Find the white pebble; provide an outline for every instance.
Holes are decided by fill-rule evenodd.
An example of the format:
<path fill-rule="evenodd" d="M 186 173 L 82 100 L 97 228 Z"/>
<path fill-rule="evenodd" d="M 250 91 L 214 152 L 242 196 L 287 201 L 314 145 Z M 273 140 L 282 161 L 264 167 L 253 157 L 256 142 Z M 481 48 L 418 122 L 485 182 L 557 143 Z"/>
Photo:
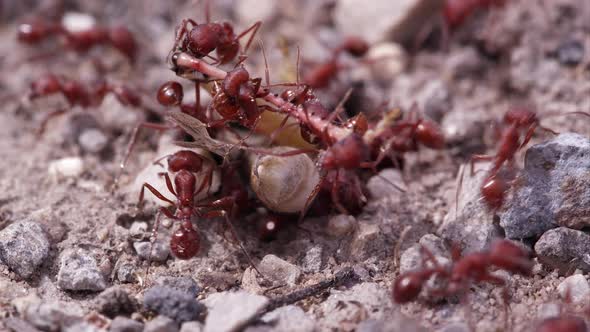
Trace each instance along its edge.
<path fill-rule="evenodd" d="M 330 235 L 334 237 L 341 237 L 350 233 L 354 230 L 356 223 L 356 219 L 352 216 L 343 214 L 339 214 L 330 218 L 327 225 L 326 232 Z"/>
<path fill-rule="evenodd" d="M 90 15 L 84 13 L 74 12 L 67 12 L 62 19 L 62 23 L 66 30 L 70 32 L 76 32 L 85 31 L 90 29 L 96 25 L 96 19 Z"/>
<path fill-rule="evenodd" d="M 585 277 L 581 274 L 576 274 L 567 278 L 559 284 L 557 289 L 559 294 L 562 299 L 565 299 L 569 296 L 573 304 L 580 304 L 585 303 L 590 296 L 590 287 Z"/>
<path fill-rule="evenodd" d="M 65 157 L 67 158 L 58 159 L 53 161 L 49 163 L 48 171 L 49 175 L 55 178 L 62 178 L 77 177 L 81 175 L 84 170 L 84 165 L 82 159 L 78 157 Z"/>
<path fill-rule="evenodd" d="M 406 54 L 403 48 L 399 44 L 388 42 L 382 42 L 384 43 L 379 43 L 371 47 L 368 52 L 366 58 L 370 63 L 370 67 L 372 74 L 377 80 L 384 81 L 390 81 L 402 72 L 403 72 L 406 66 L 407 60 Z"/>

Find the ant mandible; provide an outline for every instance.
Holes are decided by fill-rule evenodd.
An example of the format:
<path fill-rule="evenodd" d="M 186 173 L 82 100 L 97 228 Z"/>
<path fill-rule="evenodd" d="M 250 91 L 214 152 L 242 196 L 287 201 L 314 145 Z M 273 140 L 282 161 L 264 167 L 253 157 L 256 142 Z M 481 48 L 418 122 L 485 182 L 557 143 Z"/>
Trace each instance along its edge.
<path fill-rule="evenodd" d="M 176 197 L 176 202 L 169 199 L 148 183 L 143 183 L 139 196 L 138 207 L 143 204 L 144 192 L 146 188 L 159 199 L 175 207 L 175 213 L 162 206 L 159 211 L 154 229 L 154 238 L 157 234 L 161 214 L 180 223 L 179 227 L 170 240 L 170 250 L 177 257 L 181 259 L 189 259 L 195 256 L 200 251 L 200 236 L 198 230 L 193 226 L 192 217 L 208 218 L 223 217 L 234 238 L 238 239 L 237 234 L 231 223 L 229 216 L 236 205 L 236 198 L 231 195 L 218 199 L 201 203 L 195 203 L 195 197 L 204 191 L 207 193 L 210 189 L 214 170 L 213 165 L 205 170 L 205 176 L 197 188 L 197 179 L 195 174 L 204 170 L 205 158 L 192 150 L 181 150 L 167 157 L 169 171 L 174 173 L 174 183 L 167 172 L 159 174 L 165 178 L 167 188 L 171 194 Z M 251 265 L 256 269 L 254 264 L 249 254 L 238 240 L 240 247 L 245 254 Z"/>
<path fill-rule="evenodd" d="M 132 33 L 125 26 L 114 26 L 110 27 L 94 26 L 82 31 L 70 31 L 60 22 L 52 22 L 46 21 L 39 17 L 35 17 L 25 22 L 21 23 L 18 27 L 17 38 L 20 42 L 30 44 L 38 44 L 49 38 L 57 36 L 62 36 L 65 40 L 66 47 L 70 48 L 77 52 L 86 52 L 96 45 L 107 44 L 116 49 L 129 59 L 132 64 L 135 61 L 137 53 L 137 43 Z"/>

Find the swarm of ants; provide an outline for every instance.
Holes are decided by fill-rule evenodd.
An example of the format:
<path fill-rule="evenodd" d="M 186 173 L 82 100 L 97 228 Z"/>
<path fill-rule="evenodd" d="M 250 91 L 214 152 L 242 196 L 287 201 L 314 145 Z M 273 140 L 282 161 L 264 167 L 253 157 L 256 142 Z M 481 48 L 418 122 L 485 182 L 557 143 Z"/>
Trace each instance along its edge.
<path fill-rule="evenodd" d="M 339 62 L 339 57 L 345 53 L 357 59 L 360 67 L 371 45 L 356 36 L 349 36 L 333 49 L 329 60 L 306 69 L 300 81 L 298 55 L 295 81 L 273 84 L 263 44 L 259 43 L 265 65 L 265 78 L 255 77 L 245 66 L 262 22 L 256 22 L 237 34 L 232 23 L 211 21 L 207 10 L 205 23 L 186 18 L 177 27 L 166 62 L 172 71 L 195 91 L 195 102 L 185 102 L 184 85 L 177 81 L 163 82 L 154 97 L 158 104 L 166 110 L 158 121 L 143 121 L 130 131 L 131 137 L 120 164 L 120 173 L 114 176 L 115 191 L 143 128 L 175 133 L 180 149 L 154 162 L 165 160 L 166 171 L 158 175 L 173 199 L 158 190 L 153 183 L 142 183 L 137 206 L 143 206 L 145 189 L 168 206 L 159 208 L 153 229 L 155 239 L 162 215 L 175 222 L 176 228 L 170 240 L 170 250 L 178 259 L 190 259 L 200 253 L 202 239 L 195 220 L 221 218 L 255 270 L 257 264 L 241 243 L 233 224 L 236 219 L 262 208 L 269 210 L 259 226 L 260 238 L 273 238 L 289 220 L 302 221 L 306 214 L 319 212 L 358 213 L 369 200 L 365 180 L 385 167 L 402 168 L 404 155 L 424 149 L 442 150 L 446 148 L 445 138 L 438 124 L 424 115 L 416 105 L 406 111 L 394 108 L 384 111 L 376 118 L 368 118 L 363 112 L 347 117 L 345 104 L 350 95 L 350 90 L 334 108 L 326 106 L 316 92 L 328 86 L 339 72 L 349 68 Z M 426 282 L 435 276 L 443 279 L 443 286 L 433 291 L 441 296 L 464 295 L 472 283 L 488 283 L 505 288 L 507 281 L 492 273 L 495 268 L 527 276 L 531 274 L 533 263 L 527 250 L 507 240 L 498 240 L 487 250 L 461 256 L 459 249 L 454 248 L 452 264 L 442 266 L 428 249 L 422 248 L 424 268 L 398 275 L 392 286 L 392 300 L 398 304 L 417 300 Z M 556 133 L 540 124 L 541 118 L 530 107 L 512 107 L 506 111 L 498 128 L 497 152 L 492 155 L 475 155 L 470 159 L 472 176 L 475 161 L 492 161 L 480 188 L 481 196 L 491 214 L 502 209 L 514 178 L 506 178 L 504 170 L 513 168 L 517 153 L 525 147 L 538 129 Z M 61 23 L 31 17 L 18 27 L 17 40 L 30 45 L 40 45 L 51 40 L 68 49 L 82 54 L 99 45 L 113 47 L 133 64 L 140 53 L 133 33 L 121 26 L 95 26 L 83 31 L 71 31 Z M 39 124 L 38 136 L 43 135 L 48 121 L 75 106 L 91 108 L 101 104 L 107 94 L 111 94 L 123 105 L 154 112 L 142 102 L 142 95 L 129 85 L 107 80 L 85 83 L 53 73 L 47 73 L 32 81 L 27 98 L 33 100 L 60 93 L 68 103 L 67 107 L 48 113 Z M 257 170 L 249 172 L 251 186 L 242 174 L 260 155 L 289 161 L 296 157 L 306 158 L 317 176 L 308 176 L 304 191 L 299 189 L 296 207 L 287 210 L 269 203 Z M 443 15 L 448 28 L 455 29 L 477 10 L 503 6 L 506 1 L 468 1 L 446 0 Z M 586 331 L 586 324 L 578 318 L 564 315 L 541 323 L 538 331 Z M 299 140 L 294 140 L 292 145 L 276 146 L 276 138 L 293 129 L 297 131 Z M 262 130 L 265 115 L 277 117 L 281 122 L 269 131 Z M 216 192 L 212 190 L 213 172 L 221 172 L 221 187 Z M 210 102 L 204 106 L 200 95 L 204 90 L 210 93 Z M 250 138 L 256 136 L 265 138 L 265 144 L 252 144 Z M 197 153 L 195 147 L 209 151 L 214 156 Z M 509 295 L 504 291 L 504 307 L 508 308 Z M 285 196 L 286 185 L 279 182 L 280 193 Z M 464 174 L 460 174 L 457 200 Z M 327 205 L 331 209 L 313 209 L 319 205 Z M 590 116 L 582 111 L 568 113 Z M 390 183 L 397 190 L 404 191 L 394 183 Z"/>

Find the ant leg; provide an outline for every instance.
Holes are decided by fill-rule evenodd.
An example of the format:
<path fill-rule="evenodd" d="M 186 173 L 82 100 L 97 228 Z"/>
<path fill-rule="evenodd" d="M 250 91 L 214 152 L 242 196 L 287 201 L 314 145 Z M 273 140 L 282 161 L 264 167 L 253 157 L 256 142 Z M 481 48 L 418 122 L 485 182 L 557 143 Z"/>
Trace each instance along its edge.
<path fill-rule="evenodd" d="M 457 187 L 455 195 L 455 219 L 457 219 L 458 214 L 458 210 L 460 194 L 462 189 L 462 185 L 464 176 L 465 165 L 463 163 L 460 167 L 459 172 Z"/>
<path fill-rule="evenodd" d="M 520 145 L 518 149 L 521 149 L 528 144 L 530 140 L 534 134 L 535 130 L 536 130 L 537 126 L 535 123 L 528 128 L 524 139 L 523 140 L 522 144 Z M 555 132 L 547 128 L 550 132 L 555 133 Z"/>
<path fill-rule="evenodd" d="M 338 181 L 339 179 L 340 169 L 336 170 L 336 174 L 334 182 L 331 189 L 331 194 L 332 202 L 340 213 L 348 215 L 349 213 L 343 205 L 341 204 L 339 196 L 338 197 L 339 192 L 338 192 L 340 187 Z"/>
<path fill-rule="evenodd" d="M 176 203 L 167 198 L 151 185 L 148 183 L 144 183 L 141 188 L 138 201 L 137 206 L 141 208 L 144 198 L 144 189 L 146 188 L 159 199 L 172 205 L 176 205 L 174 204 Z"/>
<path fill-rule="evenodd" d="M 337 116 L 343 112 L 345 110 L 343 106 L 349 98 L 352 93 L 353 89 L 349 88 L 332 113 L 328 116 L 322 129 L 322 134 L 324 138 L 328 138 L 328 129 L 330 124 L 335 120 Z"/>
<path fill-rule="evenodd" d="M 176 193 L 172 184 L 172 182 L 168 173 L 166 172 L 165 172 L 158 173 L 158 176 L 162 176 L 165 177 L 167 188 L 175 197 L 178 197 L 177 193 Z"/>
<path fill-rule="evenodd" d="M 173 155 L 169 154 L 164 156 L 163 156 L 159 158 L 152 163 L 154 165 L 158 165 L 162 167 L 166 167 L 162 164 L 162 160 L 163 160 L 168 158 Z"/>
<path fill-rule="evenodd" d="M 206 23 L 210 23 L 211 21 L 211 15 L 210 4 L 210 0 L 205 0 L 204 6 L 205 8 L 205 15 Z"/>
<path fill-rule="evenodd" d="M 236 37 L 236 41 L 240 39 L 251 31 L 252 31 L 252 33 L 248 40 L 244 49 L 241 53 L 241 54 L 245 54 L 248 50 L 254 37 L 256 34 L 262 23 L 261 21 L 257 21 L 251 26 L 245 30 Z"/>
<path fill-rule="evenodd" d="M 301 47 L 297 46 L 297 51 L 296 68 L 296 84 L 299 85 L 300 83 L 300 48 Z"/>
<path fill-rule="evenodd" d="M 474 169 L 475 167 L 475 163 L 481 161 L 490 161 L 494 160 L 495 156 L 487 155 L 483 155 L 475 154 L 471 156 L 470 161 L 470 174 L 472 177 L 475 173 Z"/>
<path fill-rule="evenodd" d="M 268 62 L 265 49 L 262 40 L 259 40 L 259 43 L 261 48 L 265 66 L 265 82 L 267 86 L 270 86 L 270 76 L 269 71 Z"/>
<path fill-rule="evenodd" d="M 176 126 L 166 125 L 157 123 L 145 122 L 140 123 L 133 129 L 130 141 L 127 146 L 125 154 L 123 159 L 119 166 L 120 168 L 119 172 L 116 177 L 114 181 L 114 190 L 118 186 L 119 180 L 123 173 L 125 167 L 138 138 L 140 129 L 143 128 L 148 128 L 160 131 L 164 131 L 169 130 L 174 128 Z"/>
<path fill-rule="evenodd" d="M 309 195 L 305 203 L 303 208 L 300 213 L 297 224 L 301 224 L 305 216 L 313 201 L 320 191 L 324 181 L 325 181 L 327 173 L 325 173 L 320 176 L 318 183 L 313 190 Z"/>
<path fill-rule="evenodd" d="M 209 190 L 210 189 L 212 180 L 214 167 L 212 166 L 211 166 L 205 177 L 201 183 L 201 184 L 197 190 L 194 192 L 195 196 L 199 194 L 203 189 L 207 187 L 207 194 Z"/>
<path fill-rule="evenodd" d="M 38 127 L 35 134 L 36 134 L 37 138 L 41 137 L 45 131 L 48 123 L 50 120 L 63 114 L 66 113 L 66 109 L 60 109 L 51 112 L 44 116 L 44 117 Z"/>

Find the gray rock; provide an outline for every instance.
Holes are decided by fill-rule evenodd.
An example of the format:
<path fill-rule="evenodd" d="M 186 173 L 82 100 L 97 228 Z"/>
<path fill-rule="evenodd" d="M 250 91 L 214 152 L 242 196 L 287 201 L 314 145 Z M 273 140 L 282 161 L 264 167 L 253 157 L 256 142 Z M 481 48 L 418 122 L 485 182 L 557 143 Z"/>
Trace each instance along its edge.
<path fill-rule="evenodd" d="M 22 318 L 34 326 L 44 331 L 58 331 L 81 320 L 84 313 L 82 309 L 75 304 L 71 303 L 66 303 L 54 301 L 42 301 L 37 295 L 32 294 L 28 296 L 15 299 L 12 303 Z"/>
<path fill-rule="evenodd" d="M 450 262 L 446 248 L 442 239 L 432 234 L 427 234 L 420 239 L 418 244 L 412 246 L 402 253 L 400 260 L 400 273 L 404 273 L 410 271 L 422 268 L 425 262 L 427 267 L 431 267 L 433 263 L 425 261 L 425 257 L 421 254 L 421 247 L 423 247 L 430 251 L 434 256 L 439 264 L 444 266 Z"/>
<path fill-rule="evenodd" d="M 544 233 L 535 244 L 534 249 L 539 259 L 539 261 L 548 266 L 559 270 L 564 273 L 570 272 L 577 268 L 585 272 L 590 272 L 590 257 L 588 253 L 590 252 L 590 236 L 581 231 L 569 229 L 564 227 L 553 229 Z"/>
<path fill-rule="evenodd" d="M 537 319 L 539 320 L 543 320 L 548 318 L 555 317 L 559 316 L 561 312 L 561 308 L 560 304 L 556 303 L 544 303 L 539 306 L 537 313 Z"/>
<path fill-rule="evenodd" d="M 181 322 L 197 320 L 204 311 L 204 306 L 196 300 L 194 296 L 184 291 L 181 291 L 173 288 L 162 286 L 154 286 L 145 292 L 143 301 L 143 305 L 146 310 L 149 310 L 168 317 L 180 324 Z"/>
<path fill-rule="evenodd" d="M 197 283 L 190 277 L 182 277 L 164 276 L 159 278 L 155 281 L 156 285 L 163 286 L 181 291 L 189 294 L 194 297 L 198 295 L 201 289 Z"/>
<path fill-rule="evenodd" d="M 49 252 L 50 244 L 48 239 L 44 231 L 40 225 L 34 222 L 25 221 L 12 224 L 3 229 L 0 233 L 0 261 L 22 278 L 29 278 L 45 260 Z"/>
<path fill-rule="evenodd" d="M 316 273 L 320 271 L 322 267 L 322 262 L 323 248 L 321 245 L 317 245 L 310 248 L 305 253 L 302 260 L 301 264 L 303 271 L 310 273 Z"/>
<path fill-rule="evenodd" d="M 104 291 L 97 296 L 95 308 L 100 313 L 110 318 L 120 315 L 128 316 L 137 311 L 139 307 L 137 300 L 130 295 L 126 290 L 118 286 L 114 286 Z"/>
<path fill-rule="evenodd" d="M 407 318 L 400 314 L 393 317 L 379 320 L 375 319 L 368 319 L 361 322 L 357 327 L 355 331 L 358 332 L 380 332 L 384 331 L 393 332 L 423 332 L 427 330 L 421 328 L 419 324 L 414 321 Z"/>
<path fill-rule="evenodd" d="M 238 331 L 253 317 L 266 307 L 269 302 L 268 298 L 243 291 L 235 292 L 224 292 L 212 294 L 204 300 L 209 312 L 205 321 L 205 332 L 215 332 Z"/>
<path fill-rule="evenodd" d="M 143 332 L 144 324 L 135 320 L 127 318 L 122 316 L 118 316 L 113 319 L 109 328 L 109 332 Z"/>
<path fill-rule="evenodd" d="M 402 191 L 407 189 L 402 176 L 399 170 L 391 168 L 380 171 L 377 175 L 370 178 L 367 183 L 367 188 L 372 198 L 376 199 L 380 199 L 385 198 L 391 195 L 399 195 Z"/>
<path fill-rule="evenodd" d="M 453 200 L 440 228 L 437 233 L 447 240 L 459 246 L 466 252 L 480 251 L 488 247 L 494 239 L 501 237 L 501 231 L 500 227 L 494 224 L 493 215 L 487 208 L 481 199 L 480 188 L 483 181 L 486 176 L 486 170 L 489 164 L 478 164 L 482 170 L 478 171 L 472 176 L 470 174 L 469 166 L 466 167 L 460 194 L 457 204 L 459 213 L 455 213 L 455 201 Z"/>
<path fill-rule="evenodd" d="M 360 0 L 339 0 L 334 11 L 334 18 L 337 28 L 345 35 L 357 35 L 372 43 L 379 41 L 390 40 L 401 42 L 411 41 L 417 35 L 421 28 L 435 16 L 439 14 L 443 4 L 443 0 L 406 0 L 390 1 L 384 0 L 372 1 L 369 7 L 366 2 Z"/>
<path fill-rule="evenodd" d="M 574 304 L 581 304 L 585 303 L 590 296 L 590 286 L 586 278 L 581 274 L 575 274 L 575 275 L 568 277 L 559 284 L 557 289 L 561 298 Z"/>
<path fill-rule="evenodd" d="M 67 328 L 62 329 L 63 332 L 102 332 L 105 330 L 89 322 L 84 321 L 80 321 L 71 325 L 66 327 Z"/>
<path fill-rule="evenodd" d="M 389 288 L 381 286 L 375 283 L 362 283 L 344 291 L 332 290 L 330 296 L 320 305 L 324 318 L 320 323 L 321 325 L 321 330 L 352 330 L 360 321 L 367 318 L 376 319 L 380 319 L 385 318 L 385 314 L 391 310 L 393 306 L 391 300 L 390 292 Z"/>
<path fill-rule="evenodd" d="M 350 245 L 350 255 L 358 261 L 363 261 L 382 251 L 385 246 L 385 237 L 378 224 L 366 222 L 359 222 L 359 223 Z"/>
<path fill-rule="evenodd" d="M 472 330 L 466 323 L 451 323 L 438 330 L 438 332 L 468 332 Z"/>
<path fill-rule="evenodd" d="M 278 284 L 282 284 L 295 285 L 301 274 L 301 270 L 297 266 L 286 261 L 274 255 L 267 255 L 263 257 L 263 258 L 258 267 L 258 268 L 263 275 L 274 283 Z"/>
<path fill-rule="evenodd" d="M 574 133 L 565 133 L 557 136 L 552 140 L 533 146 L 526 151 L 525 166 L 519 178 L 518 185 L 514 189 L 514 194 L 501 218 L 501 224 L 508 238 L 523 238 L 538 237 L 549 229 L 561 226 L 577 229 L 590 226 L 590 178 L 587 173 L 590 168 L 590 139 Z"/>
<path fill-rule="evenodd" d="M 102 274 L 94 257 L 88 252 L 82 249 L 71 249 L 65 251 L 61 254 L 60 267 L 57 277 L 58 287 L 64 290 L 81 291 L 102 291 L 108 286 Z"/>
<path fill-rule="evenodd" d="M 313 319 L 308 316 L 300 307 L 293 305 L 286 306 L 276 309 L 266 314 L 262 317 L 262 321 L 269 324 L 273 324 L 274 331 L 295 332 L 311 332 L 316 330 L 316 324 Z"/>
<path fill-rule="evenodd" d="M 145 326 L 144 332 L 175 332 L 179 331 L 178 324 L 173 320 L 168 317 L 164 316 L 158 316 L 153 319 L 147 322 Z"/>
<path fill-rule="evenodd" d="M 88 129 L 83 131 L 78 138 L 78 142 L 80 146 L 85 152 L 92 153 L 99 153 L 105 149 L 108 143 L 108 137 L 101 131 L 97 129 L 93 128 L 94 129 Z"/>
<path fill-rule="evenodd" d="M 330 217 L 326 229 L 327 234 L 333 237 L 339 238 L 348 234 L 352 232 L 356 226 L 357 222 L 354 216 L 341 214 Z"/>
<path fill-rule="evenodd" d="M 145 241 L 143 242 L 134 242 L 133 246 L 137 253 L 139 257 L 145 260 L 149 259 L 154 262 L 158 262 L 161 263 L 166 261 L 168 257 L 170 252 L 168 244 L 160 241 L 153 242 L 153 247 L 150 241 Z M 151 251 L 151 256 L 149 255 Z"/>
<path fill-rule="evenodd" d="M 202 323 L 198 321 L 189 321 L 191 322 L 186 322 L 181 325 L 181 327 L 180 332 L 199 332 L 203 331 L 204 327 Z"/>
<path fill-rule="evenodd" d="M 134 239 L 141 240 L 144 238 L 148 228 L 148 224 L 145 222 L 137 222 L 137 221 L 132 223 L 129 229 L 129 235 Z"/>
<path fill-rule="evenodd" d="M 125 283 L 132 283 L 136 281 L 137 280 L 135 272 L 136 272 L 136 268 L 134 264 L 130 263 L 123 263 L 118 267 L 117 272 L 117 278 L 120 282 Z"/>

